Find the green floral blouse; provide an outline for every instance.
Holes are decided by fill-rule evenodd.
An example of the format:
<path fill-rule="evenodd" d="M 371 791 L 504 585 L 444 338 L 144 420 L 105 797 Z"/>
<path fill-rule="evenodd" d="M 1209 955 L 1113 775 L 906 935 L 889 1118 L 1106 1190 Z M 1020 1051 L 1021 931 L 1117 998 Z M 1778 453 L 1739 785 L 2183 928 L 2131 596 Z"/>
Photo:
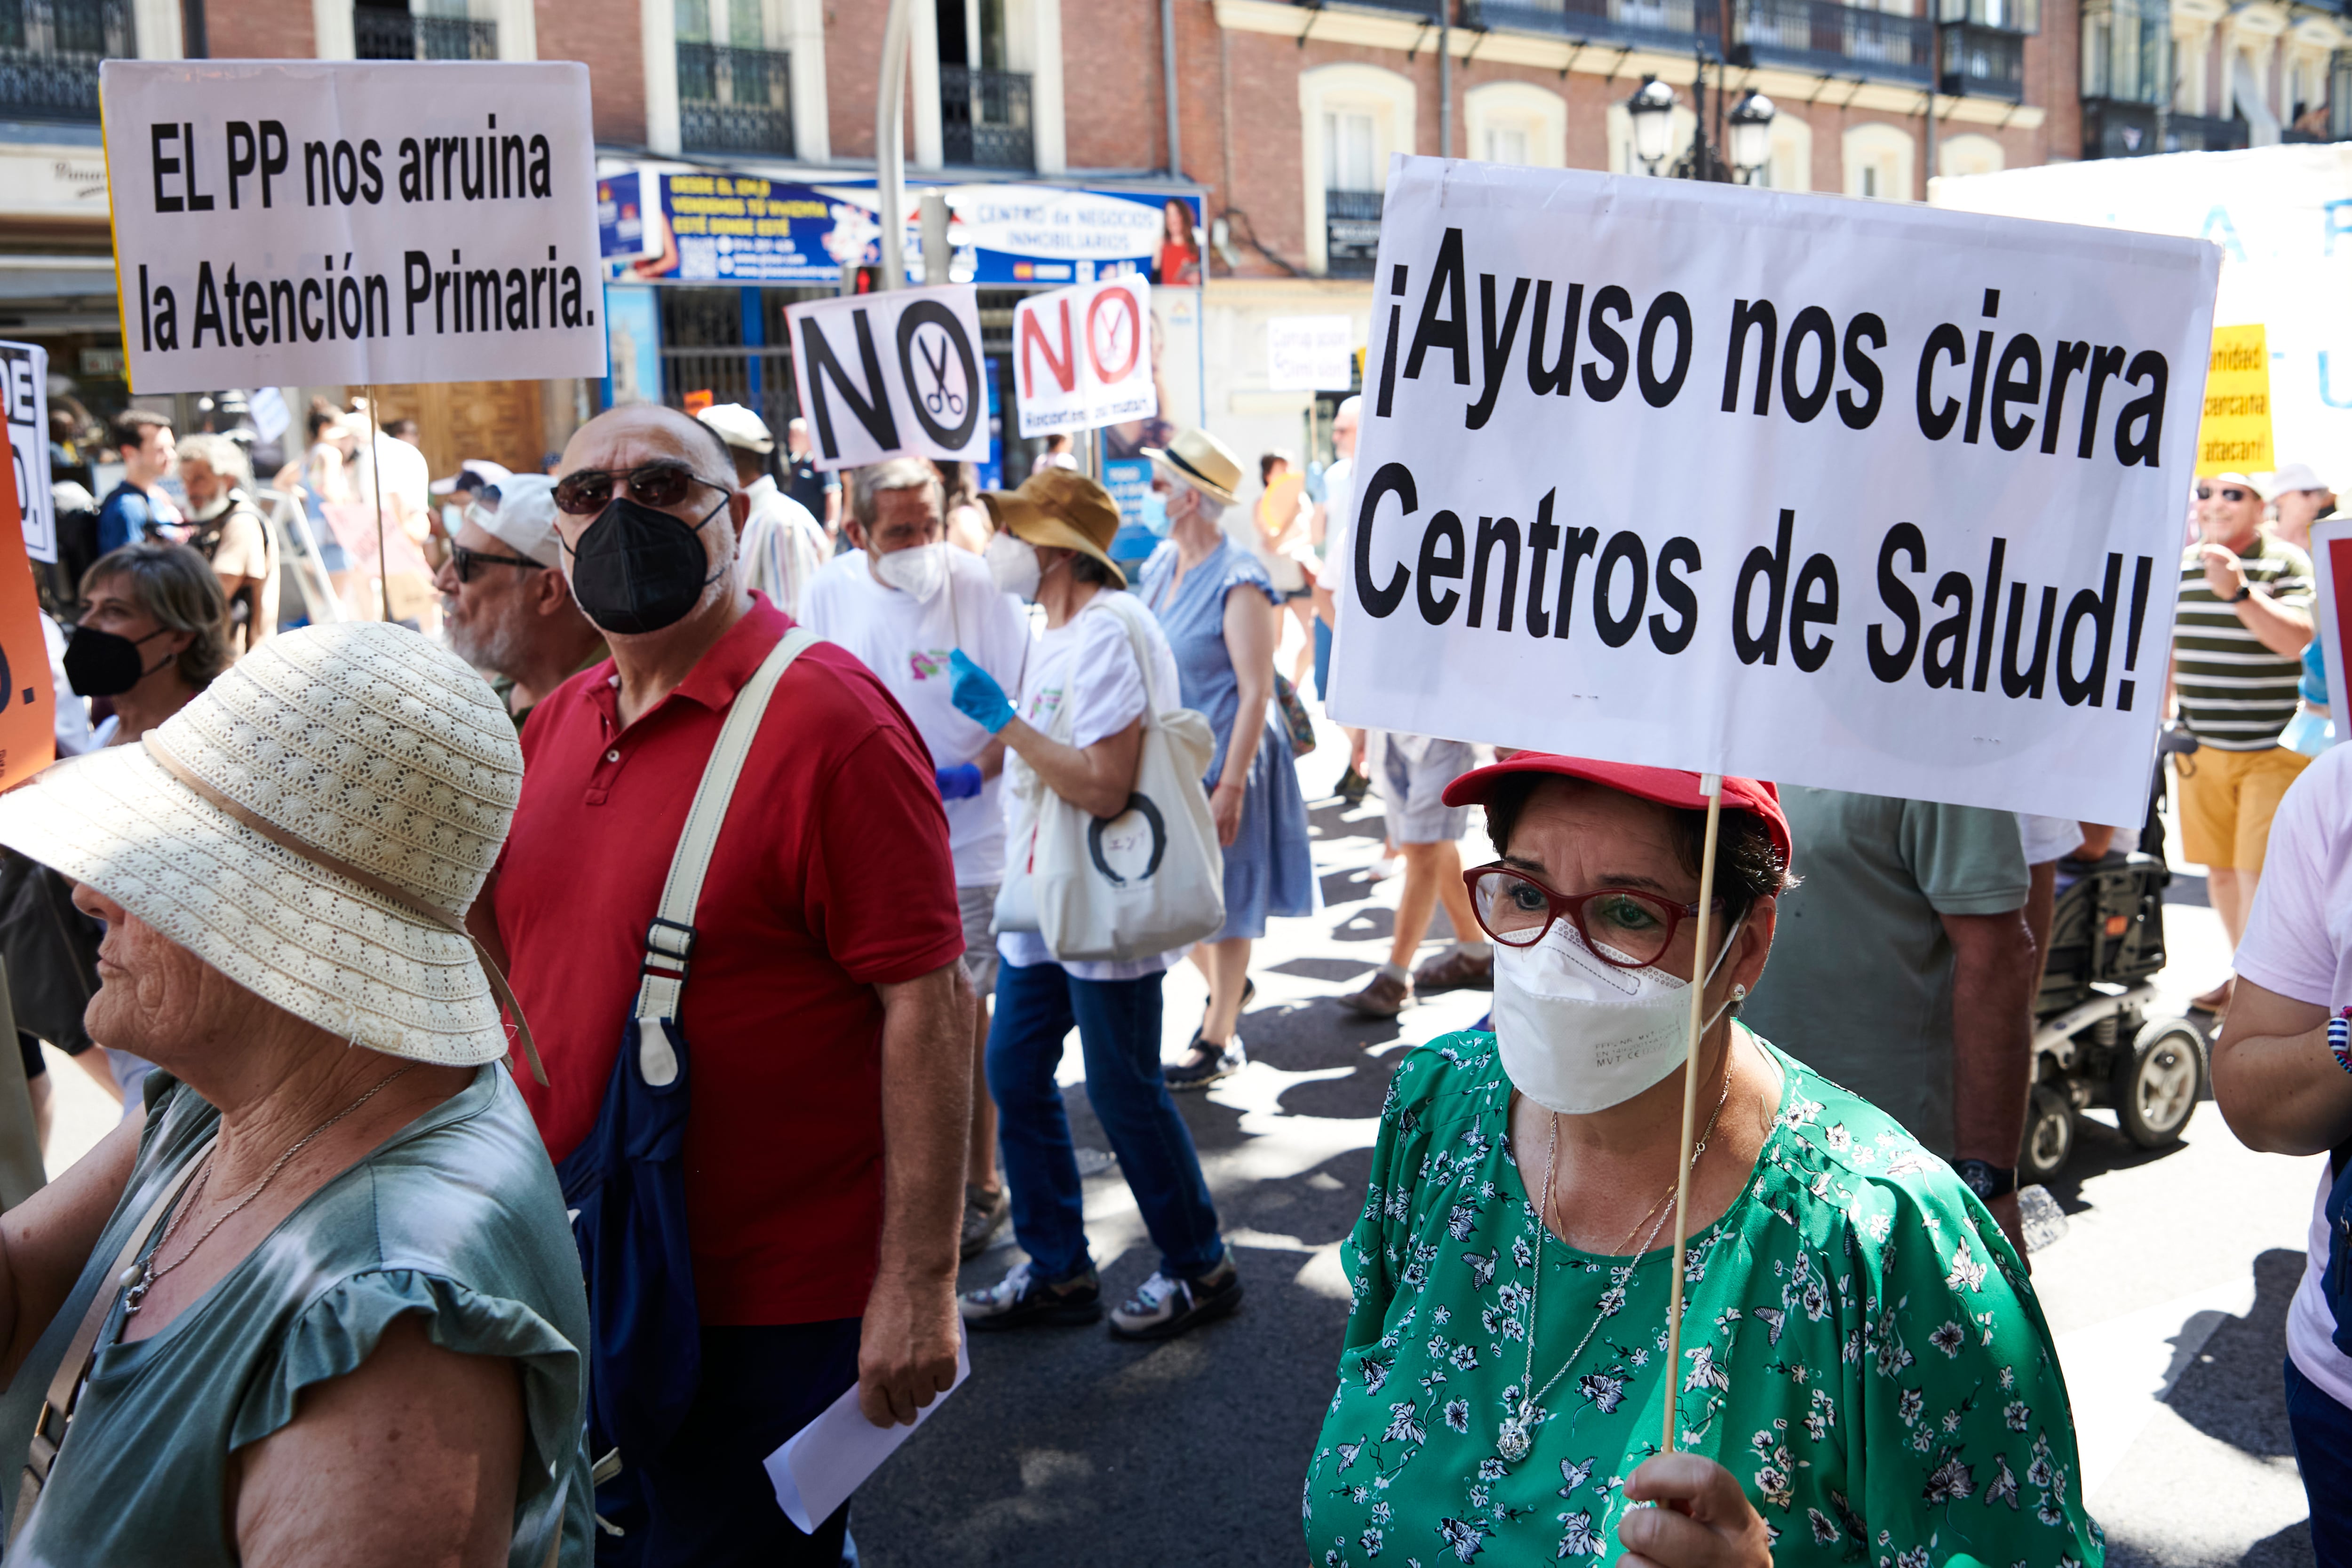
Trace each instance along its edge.
<path fill-rule="evenodd" d="M 1890 1118 L 1767 1045 L 1785 1076 L 1780 1113 L 1748 1188 L 1719 1221 L 1690 1240 L 1676 1418 L 1683 1446 L 1728 1468 L 1773 1531 L 1775 1563 L 2096 1567 L 2103 1540 L 2084 1507 L 2069 1406 L 2046 1324 L 2017 1258 L 1981 1203 Z M 1508 1083 L 1488 1035 L 1464 1032 L 1413 1051 L 1397 1069 L 1384 1110 L 1364 1211 L 1342 1254 L 1355 1291 L 1338 1383 L 1306 1482 L 1302 1511 L 1312 1560 L 1328 1565 L 1615 1561 L 1624 1480 L 1659 1448 L 1670 1251 L 1662 1248 L 1633 1260 L 1593 1257 L 1548 1239 L 1533 1381 L 1539 1389 L 1603 1311 L 1609 1317 L 1543 1399 L 1526 1458 L 1509 1463 L 1499 1450 L 1500 1423 L 1519 1407 L 1539 1222 L 1508 1150 Z"/>

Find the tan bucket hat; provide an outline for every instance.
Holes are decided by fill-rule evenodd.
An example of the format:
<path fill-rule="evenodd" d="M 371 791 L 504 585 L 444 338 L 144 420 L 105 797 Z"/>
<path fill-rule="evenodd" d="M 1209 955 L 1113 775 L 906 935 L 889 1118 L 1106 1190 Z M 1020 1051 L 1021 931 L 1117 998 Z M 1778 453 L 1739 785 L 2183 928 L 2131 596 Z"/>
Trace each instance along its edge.
<path fill-rule="evenodd" d="M 1235 503 L 1244 475 L 1240 461 L 1226 445 L 1204 429 L 1188 429 L 1178 434 L 1166 448 L 1141 448 L 1141 455 L 1167 466 L 1182 479 L 1229 507 Z"/>
<path fill-rule="evenodd" d="M 398 626 L 371 622 L 315 626 L 268 638 L 145 738 L 57 764 L 0 799 L 0 842 L 94 887 L 261 998 L 331 1032 L 389 1055 L 448 1065 L 477 1065 L 507 1055 L 509 1041 L 499 1013 L 505 986 L 461 922 L 500 852 L 519 797 L 523 763 L 511 720 L 482 678 L 454 654 Z"/>
<path fill-rule="evenodd" d="M 1074 471 L 1050 466 L 1035 473 L 1015 491 L 982 491 L 979 497 L 996 525 L 1033 545 L 1076 549 L 1100 560 L 1125 586 L 1126 575 L 1107 552 L 1121 523 L 1117 504 L 1097 482 Z"/>

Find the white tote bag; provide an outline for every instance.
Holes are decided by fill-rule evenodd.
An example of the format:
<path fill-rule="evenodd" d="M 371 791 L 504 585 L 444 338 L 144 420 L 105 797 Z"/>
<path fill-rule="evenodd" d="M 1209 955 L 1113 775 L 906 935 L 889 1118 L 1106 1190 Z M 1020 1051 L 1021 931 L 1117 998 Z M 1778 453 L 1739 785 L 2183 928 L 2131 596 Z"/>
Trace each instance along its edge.
<path fill-rule="evenodd" d="M 1058 961 L 1127 961 L 1184 947 L 1213 934 L 1224 925 L 1222 852 L 1202 777 L 1214 752 L 1213 733 L 1202 715 L 1179 707 L 1165 707 L 1153 682 L 1151 649 L 1135 618 L 1150 613 L 1124 592 L 1103 596 L 1104 612 L 1120 618 L 1145 683 L 1146 701 L 1137 776 L 1126 809 L 1115 817 L 1095 818 L 1046 787 L 1025 766 L 1007 771 L 1016 798 L 1007 873 L 997 904 L 998 931 L 1036 930 Z M 1066 703 L 1052 727 L 1054 738 L 1066 740 L 1071 706 Z"/>

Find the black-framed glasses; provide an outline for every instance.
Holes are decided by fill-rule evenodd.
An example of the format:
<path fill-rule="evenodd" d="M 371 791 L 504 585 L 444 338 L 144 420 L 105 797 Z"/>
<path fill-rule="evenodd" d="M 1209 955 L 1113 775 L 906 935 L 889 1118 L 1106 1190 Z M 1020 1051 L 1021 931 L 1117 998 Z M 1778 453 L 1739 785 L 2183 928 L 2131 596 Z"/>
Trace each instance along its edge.
<path fill-rule="evenodd" d="M 501 554 L 452 545 L 450 559 L 460 584 L 470 582 L 476 567 L 482 565 L 500 565 L 526 569 L 542 569 L 545 563 L 517 556 Z"/>
<path fill-rule="evenodd" d="M 1670 949 L 1681 922 L 1698 914 L 1697 904 L 1676 904 L 1651 893 L 1625 888 L 1603 888 L 1580 895 L 1563 895 L 1523 873 L 1497 863 L 1474 868 L 1464 873 L 1476 921 L 1494 941 L 1517 949 L 1536 946 L 1562 915 L 1572 921 L 1592 955 L 1617 967 L 1638 968 L 1654 965 Z"/>
<path fill-rule="evenodd" d="M 695 484 L 723 491 L 726 487 L 702 478 L 684 460 L 658 459 L 630 469 L 617 471 L 588 469 L 575 471 L 562 477 L 553 488 L 552 496 L 558 509 L 572 516 L 592 516 L 604 510 L 611 501 L 615 483 L 624 484 L 632 500 L 660 510 L 679 505 Z"/>
<path fill-rule="evenodd" d="M 2225 501 L 2233 504 L 2242 503 L 2250 497 L 2251 492 L 2236 486 L 2224 486 L 2218 491 L 2205 486 L 2199 486 L 2194 495 L 2199 501 L 2211 500 L 2217 495 Z"/>

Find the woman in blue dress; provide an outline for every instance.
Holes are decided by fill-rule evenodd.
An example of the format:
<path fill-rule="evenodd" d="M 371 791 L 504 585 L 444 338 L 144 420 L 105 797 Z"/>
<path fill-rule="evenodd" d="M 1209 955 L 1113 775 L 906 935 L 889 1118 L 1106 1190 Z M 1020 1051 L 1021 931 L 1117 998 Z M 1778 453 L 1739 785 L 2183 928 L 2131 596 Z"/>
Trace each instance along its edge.
<path fill-rule="evenodd" d="M 1231 544 L 1221 526 L 1243 472 L 1233 454 L 1204 431 L 1187 431 L 1161 449 L 1146 452 L 1170 484 L 1168 539 L 1149 558 L 1142 573 L 1143 600 L 1157 616 L 1176 655 L 1184 706 L 1207 716 L 1217 744 L 1204 781 L 1223 845 L 1226 925 L 1192 950 L 1212 992 L 1208 1009 L 1187 1060 L 1165 1071 L 1170 1088 L 1200 1088 L 1236 1071 L 1247 1061 L 1236 1025 L 1254 987 L 1247 977 L 1251 946 L 1270 915 L 1302 916 L 1315 910 L 1315 886 L 1305 804 L 1286 736 L 1268 724 L 1279 595 L 1256 557 Z"/>

